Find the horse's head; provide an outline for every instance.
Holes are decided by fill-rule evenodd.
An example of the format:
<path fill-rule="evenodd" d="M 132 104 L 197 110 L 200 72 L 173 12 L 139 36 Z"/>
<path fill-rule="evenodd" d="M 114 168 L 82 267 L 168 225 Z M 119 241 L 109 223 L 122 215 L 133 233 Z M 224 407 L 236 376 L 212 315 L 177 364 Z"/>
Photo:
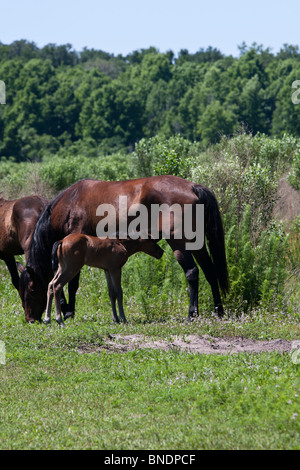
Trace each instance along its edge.
<path fill-rule="evenodd" d="M 24 267 L 18 262 L 18 268 L 21 273 L 20 280 L 19 288 L 19 292 L 22 302 L 23 307 L 25 311 L 25 317 L 27 322 L 31 323 L 35 321 L 40 321 L 44 310 L 46 306 L 46 294 L 45 287 L 42 283 L 40 277 L 35 273 L 34 269 L 28 266 Z"/>
<path fill-rule="evenodd" d="M 139 251 L 141 251 L 155 258 L 160 259 L 164 253 L 164 250 L 159 246 L 155 240 L 151 238 L 145 239 L 139 238 L 141 239 L 136 240 L 136 241 L 139 246 Z"/>

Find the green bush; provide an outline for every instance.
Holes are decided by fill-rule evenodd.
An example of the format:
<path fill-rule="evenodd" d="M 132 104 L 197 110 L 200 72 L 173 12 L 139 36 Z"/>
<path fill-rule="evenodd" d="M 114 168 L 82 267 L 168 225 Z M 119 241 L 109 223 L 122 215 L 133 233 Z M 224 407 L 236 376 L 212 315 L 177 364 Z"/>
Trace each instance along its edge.
<path fill-rule="evenodd" d="M 86 178 L 109 180 L 126 179 L 132 177 L 132 172 L 126 156 L 122 152 L 111 156 L 103 157 L 91 158 L 79 155 L 75 156 L 64 156 L 66 157 L 54 156 L 48 157 L 40 166 L 39 173 L 42 180 L 57 191 L 59 191 L 69 186 L 79 180 Z"/>
<path fill-rule="evenodd" d="M 19 163 L 16 162 L 12 159 L 6 159 L 4 158 L 0 160 L 0 196 L 4 197 L 8 199 L 13 199 L 22 195 L 28 194 L 35 191 L 32 186 L 33 180 L 36 176 L 37 166 L 33 164 L 23 162 Z"/>
<path fill-rule="evenodd" d="M 298 190 L 299 192 L 300 190 L 300 148 L 297 153 L 295 153 L 292 164 L 291 169 L 288 176 L 288 179 L 293 188 Z"/>
<path fill-rule="evenodd" d="M 249 308 L 254 308 L 259 302 L 265 309 L 274 304 L 282 298 L 284 291 L 284 282 L 287 277 L 287 273 L 285 256 L 287 245 L 288 237 L 283 231 L 282 226 L 272 223 L 268 229 L 263 231 L 256 239 L 256 243 L 253 245 L 250 227 L 251 215 L 249 205 L 243 213 L 243 217 L 238 229 L 236 225 L 233 225 L 226 235 L 226 246 L 230 283 L 230 292 L 227 302 L 231 309 L 241 309 L 245 311 Z"/>
<path fill-rule="evenodd" d="M 219 202 L 224 221 L 226 246 L 231 290 L 226 303 L 230 308 L 246 310 L 253 307 L 259 303 L 265 308 L 276 305 L 282 307 L 282 300 L 285 290 L 285 281 L 289 275 L 289 267 L 287 261 L 287 253 L 289 238 L 282 225 L 278 225 L 272 218 L 272 213 L 277 197 L 278 182 L 281 174 L 288 166 L 297 153 L 299 144 L 297 139 L 285 136 L 281 139 L 272 139 L 263 135 L 253 136 L 245 134 L 241 134 L 232 139 L 223 138 L 220 143 L 210 150 L 209 159 L 201 157 L 192 170 L 192 179 L 213 189 Z"/>
<path fill-rule="evenodd" d="M 136 176 L 149 176 L 163 174 L 170 174 L 186 178 L 190 177 L 190 169 L 195 157 L 201 148 L 199 144 L 191 142 L 178 135 L 167 139 L 158 136 L 148 139 L 142 139 L 136 146 L 132 156 L 135 167 Z"/>

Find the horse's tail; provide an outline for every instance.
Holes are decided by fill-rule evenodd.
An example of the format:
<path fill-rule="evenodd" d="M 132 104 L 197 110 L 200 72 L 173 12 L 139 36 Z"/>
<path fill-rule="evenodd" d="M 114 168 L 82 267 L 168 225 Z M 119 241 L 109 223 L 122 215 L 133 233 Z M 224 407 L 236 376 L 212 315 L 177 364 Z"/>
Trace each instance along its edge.
<path fill-rule="evenodd" d="M 52 251 L 51 259 L 52 263 L 52 269 L 55 274 L 58 269 L 58 262 L 59 264 L 58 257 L 58 250 L 60 246 L 61 248 L 62 243 L 61 239 L 60 241 L 57 241 L 53 244 Z"/>
<path fill-rule="evenodd" d="M 204 206 L 205 233 L 207 238 L 210 254 L 211 254 L 216 274 L 221 290 L 225 295 L 229 290 L 229 282 L 225 249 L 225 243 L 223 226 L 220 212 L 217 200 L 211 190 L 201 185 L 193 185 L 193 191 Z"/>

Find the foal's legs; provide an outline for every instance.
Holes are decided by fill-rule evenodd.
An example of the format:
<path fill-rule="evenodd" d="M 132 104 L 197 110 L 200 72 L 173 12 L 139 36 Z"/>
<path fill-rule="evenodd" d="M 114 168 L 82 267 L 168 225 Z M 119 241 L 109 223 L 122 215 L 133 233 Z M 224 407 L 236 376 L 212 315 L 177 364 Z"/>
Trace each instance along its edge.
<path fill-rule="evenodd" d="M 50 324 L 51 320 L 51 310 L 54 292 L 53 289 L 53 281 L 51 281 L 48 286 L 47 296 L 47 300 L 46 311 L 45 317 L 43 322 L 46 324 Z"/>
<path fill-rule="evenodd" d="M 60 303 L 62 288 L 63 290 L 63 284 L 59 283 L 57 283 L 55 287 L 54 285 L 54 294 L 55 308 L 55 312 L 56 320 L 59 325 L 64 326 L 64 324 L 61 313 L 61 301 Z"/>
<path fill-rule="evenodd" d="M 53 298 L 54 295 L 55 303 L 55 310 L 56 320 L 61 326 L 65 326 L 61 314 L 61 294 L 64 284 L 61 283 L 61 275 L 56 274 L 48 286 L 47 299 L 46 314 L 44 320 L 45 325 L 51 323 L 51 310 Z"/>
<path fill-rule="evenodd" d="M 189 311 L 187 319 L 191 321 L 195 317 L 199 315 L 198 300 L 198 289 L 199 271 L 197 266 L 190 251 L 185 250 L 182 245 L 177 244 L 175 240 L 168 240 L 168 244 L 169 243 L 174 253 L 176 259 L 184 271 L 187 280 L 189 285 L 190 298 L 189 307 Z"/>

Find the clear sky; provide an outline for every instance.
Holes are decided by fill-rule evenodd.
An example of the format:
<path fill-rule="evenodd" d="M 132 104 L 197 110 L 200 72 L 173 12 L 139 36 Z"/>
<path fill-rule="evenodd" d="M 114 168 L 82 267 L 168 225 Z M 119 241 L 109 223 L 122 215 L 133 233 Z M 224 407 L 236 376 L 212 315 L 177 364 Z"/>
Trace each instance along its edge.
<path fill-rule="evenodd" d="M 49 43 L 62 44 L 71 43 L 74 49 L 81 51 L 84 47 L 100 49 L 110 53 L 126 55 L 135 50 L 153 46 L 164 52 L 171 49 L 176 55 L 183 48 L 192 53 L 209 46 L 216 47 L 226 54 L 238 55 L 238 45 L 245 41 L 249 46 L 254 42 L 270 48 L 276 53 L 284 43 L 300 45 L 300 0 L 252 0 L 248 1 L 238 0 L 141 0 L 0 0 L 0 42 L 8 44 L 15 40 L 24 39 L 35 42 L 40 48 Z"/>

